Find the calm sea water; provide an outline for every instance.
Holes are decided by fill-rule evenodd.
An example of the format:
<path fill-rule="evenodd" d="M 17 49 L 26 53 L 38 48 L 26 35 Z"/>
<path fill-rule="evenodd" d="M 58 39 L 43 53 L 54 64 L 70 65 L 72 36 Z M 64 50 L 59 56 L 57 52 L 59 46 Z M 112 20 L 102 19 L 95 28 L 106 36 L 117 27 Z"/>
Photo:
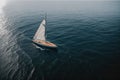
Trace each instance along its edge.
<path fill-rule="evenodd" d="M 94 2 L 96 1 L 88 2 L 66 2 L 44 1 L 36 1 L 32 2 L 28 1 L 12 1 L 7 3 L 0 15 L 0 80 L 106 80 L 110 79 L 115 80 L 120 79 L 119 74 L 120 76 L 120 16 L 120 12 L 119 8 L 120 2 Z M 44 12 L 47 12 L 47 40 L 48 40 L 58 45 L 58 50 L 48 50 L 50 49 L 43 50 L 36 48 L 31 41 L 40 23 L 44 17 Z"/>

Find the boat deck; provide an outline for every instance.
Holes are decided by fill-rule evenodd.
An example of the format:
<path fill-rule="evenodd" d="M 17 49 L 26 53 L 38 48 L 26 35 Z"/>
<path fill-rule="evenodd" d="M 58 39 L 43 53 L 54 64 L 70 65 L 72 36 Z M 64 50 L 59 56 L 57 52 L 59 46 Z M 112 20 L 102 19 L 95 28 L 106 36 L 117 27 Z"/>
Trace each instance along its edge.
<path fill-rule="evenodd" d="M 34 42 L 39 43 L 46 46 L 57 47 L 56 45 L 50 42 L 42 40 L 34 40 Z"/>

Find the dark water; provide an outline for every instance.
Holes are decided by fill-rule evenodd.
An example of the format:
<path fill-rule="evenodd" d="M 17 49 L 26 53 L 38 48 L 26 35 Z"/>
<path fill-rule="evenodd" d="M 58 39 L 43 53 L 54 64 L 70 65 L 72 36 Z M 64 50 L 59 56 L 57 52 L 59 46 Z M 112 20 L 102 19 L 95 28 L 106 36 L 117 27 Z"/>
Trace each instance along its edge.
<path fill-rule="evenodd" d="M 120 79 L 119 74 L 120 76 L 120 16 L 120 12 L 119 8 L 120 2 L 94 2 L 96 1 L 90 2 L 57 2 L 53 1 L 47 2 L 37 2 L 39 1 L 31 2 L 25 1 L 19 2 L 8 2 L 4 8 L 2 13 L 0 15 L 0 80 L 110 80 L 115 80 Z M 58 46 L 58 50 L 44 50 L 38 49 L 33 45 L 32 41 L 31 41 L 38 27 L 44 16 L 45 11 L 47 14 L 47 39 L 52 42 L 56 43 Z"/>

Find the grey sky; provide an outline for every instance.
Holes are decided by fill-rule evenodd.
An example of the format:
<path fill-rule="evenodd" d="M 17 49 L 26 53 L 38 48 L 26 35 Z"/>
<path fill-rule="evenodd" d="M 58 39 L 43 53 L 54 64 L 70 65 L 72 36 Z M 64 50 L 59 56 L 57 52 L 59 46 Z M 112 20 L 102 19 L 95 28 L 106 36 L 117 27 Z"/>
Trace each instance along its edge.
<path fill-rule="evenodd" d="M 120 0 L 8 0 L 11 1 L 120 1 Z"/>

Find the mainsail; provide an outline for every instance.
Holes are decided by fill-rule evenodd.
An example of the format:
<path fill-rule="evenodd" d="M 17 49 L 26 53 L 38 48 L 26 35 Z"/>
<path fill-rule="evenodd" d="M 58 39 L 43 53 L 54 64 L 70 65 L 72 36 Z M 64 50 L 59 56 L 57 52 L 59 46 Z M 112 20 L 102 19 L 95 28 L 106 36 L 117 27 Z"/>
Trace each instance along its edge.
<path fill-rule="evenodd" d="M 34 35 L 33 40 L 45 40 L 43 41 L 47 40 L 45 38 L 45 27 L 46 23 L 45 18 L 41 23 L 36 33 L 35 32 L 35 37 Z"/>

